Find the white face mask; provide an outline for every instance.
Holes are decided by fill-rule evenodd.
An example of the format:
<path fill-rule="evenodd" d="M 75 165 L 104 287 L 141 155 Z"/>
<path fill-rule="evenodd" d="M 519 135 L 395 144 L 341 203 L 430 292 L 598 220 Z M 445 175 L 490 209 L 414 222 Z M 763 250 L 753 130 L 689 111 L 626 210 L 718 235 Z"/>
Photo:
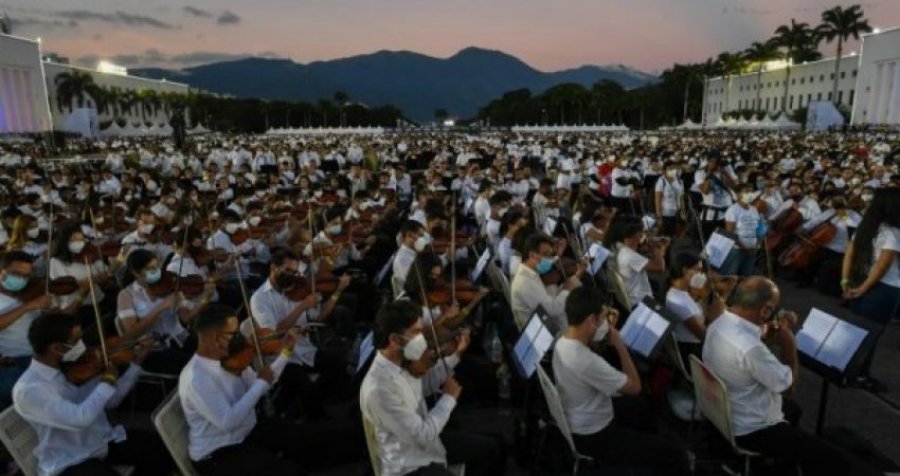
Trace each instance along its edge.
<path fill-rule="evenodd" d="M 28 238 L 32 239 L 37 238 L 40 232 L 39 228 L 31 228 L 27 230 L 26 234 Z"/>
<path fill-rule="evenodd" d="M 74 362 L 78 360 L 86 351 L 86 346 L 83 341 L 84 340 L 79 339 L 79 341 L 67 351 L 62 355 L 62 362 Z"/>
<path fill-rule="evenodd" d="M 68 242 L 68 248 L 71 253 L 76 255 L 81 253 L 85 246 L 85 242 L 83 241 L 76 241 L 72 242 Z"/>
<path fill-rule="evenodd" d="M 601 341 L 605 338 L 609 331 L 609 327 L 607 319 L 601 317 L 601 324 L 596 330 L 592 338 L 592 342 L 597 342 Z"/>
<path fill-rule="evenodd" d="M 248 219 L 250 226 L 257 227 L 261 222 L 262 218 L 258 216 L 253 216 Z"/>
<path fill-rule="evenodd" d="M 677 178 L 678 172 L 677 170 L 667 170 L 666 172 L 666 176 L 670 179 L 674 179 Z"/>
<path fill-rule="evenodd" d="M 508 212 L 509 208 L 510 207 L 504 207 L 499 210 L 499 216 L 502 217 Z"/>
<path fill-rule="evenodd" d="M 861 195 L 861 199 L 865 202 L 867 203 L 872 201 L 874 195 L 865 193 Z"/>
<path fill-rule="evenodd" d="M 707 277 L 704 273 L 700 272 L 692 276 L 690 280 L 689 287 L 696 289 L 700 289 L 704 288 L 707 282 Z"/>
<path fill-rule="evenodd" d="M 314 193 L 314 196 L 317 197 L 317 198 L 322 196 L 323 194 L 324 193 L 320 190 L 316 190 Z"/>
<path fill-rule="evenodd" d="M 146 235 L 148 235 L 152 233 L 154 229 L 155 225 L 153 224 L 145 224 L 140 226 L 140 233 Z"/>
<path fill-rule="evenodd" d="M 755 194 L 751 192 L 752 193 L 745 193 L 741 194 L 741 201 L 744 203 L 749 204 L 753 199 Z"/>
<path fill-rule="evenodd" d="M 417 361 L 420 359 L 427 349 L 427 342 L 423 334 L 421 333 L 414 338 L 408 341 L 403 348 L 403 355 L 406 360 L 411 361 Z"/>
<path fill-rule="evenodd" d="M 229 223 L 225 225 L 225 231 L 229 234 L 233 234 L 240 228 L 240 224 L 238 223 Z"/>
<path fill-rule="evenodd" d="M 430 242 L 426 234 L 417 238 L 414 244 L 414 247 L 417 252 L 422 252 Z"/>

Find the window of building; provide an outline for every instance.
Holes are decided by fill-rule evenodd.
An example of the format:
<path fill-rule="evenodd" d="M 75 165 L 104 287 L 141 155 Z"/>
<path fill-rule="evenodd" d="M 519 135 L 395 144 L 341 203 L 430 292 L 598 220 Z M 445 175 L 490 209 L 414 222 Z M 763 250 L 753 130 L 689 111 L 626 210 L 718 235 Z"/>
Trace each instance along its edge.
<path fill-rule="evenodd" d="M 824 82 L 824 74 L 821 74 L 820 77 L 820 82 Z"/>
<path fill-rule="evenodd" d="M 855 90 L 851 89 L 849 93 L 849 96 L 848 103 L 851 107 L 854 103 L 855 95 Z"/>
<path fill-rule="evenodd" d="M 814 76 L 810 76 L 809 78 L 809 82 L 812 83 L 814 83 Z"/>
<path fill-rule="evenodd" d="M 852 77 L 855 78 L 857 77 L 857 70 L 853 70 L 852 73 Z"/>
<path fill-rule="evenodd" d="M 806 104 L 807 103 L 808 105 L 811 101 L 812 103 L 812 93 L 809 93 L 807 96 Z"/>
<path fill-rule="evenodd" d="M 795 85 L 796 83 L 796 78 L 795 78 L 791 80 L 791 85 Z"/>
<path fill-rule="evenodd" d="M 766 110 L 768 110 L 770 105 L 770 98 L 766 98 L 766 107 L 765 105 Z"/>
<path fill-rule="evenodd" d="M 828 99 L 829 101 L 833 101 L 833 93 L 834 92 L 830 91 L 828 93 Z"/>
<path fill-rule="evenodd" d="M 805 77 L 803 77 L 802 79 L 801 77 L 800 84 L 805 84 Z"/>
<path fill-rule="evenodd" d="M 838 91 L 838 104 L 842 104 L 843 102 L 843 91 Z"/>
<path fill-rule="evenodd" d="M 790 96 L 789 105 L 789 109 L 793 110 L 794 100 L 794 95 Z"/>
<path fill-rule="evenodd" d="M 803 95 L 798 95 L 798 108 L 802 108 L 803 106 Z"/>
<path fill-rule="evenodd" d="M 821 101 L 822 99 L 822 94 L 820 91 L 817 95 L 817 101 Z"/>
<path fill-rule="evenodd" d="M 830 80 L 832 80 L 833 81 L 835 77 L 834 73 L 830 73 Z"/>

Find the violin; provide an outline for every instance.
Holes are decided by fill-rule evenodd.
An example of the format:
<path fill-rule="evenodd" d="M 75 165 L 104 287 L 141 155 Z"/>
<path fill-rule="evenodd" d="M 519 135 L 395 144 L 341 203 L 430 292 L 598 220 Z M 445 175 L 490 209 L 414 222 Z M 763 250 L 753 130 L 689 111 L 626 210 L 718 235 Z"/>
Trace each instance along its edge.
<path fill-rule="evenodd" d="M 454 281 L 455 286 L 456 300 L 459 305 L 467 305 L 476 300 L 481 292 L 481 289 L 466 279 L 459 278 Z M 455 304 L 452 302 L 454 290 L 452 286 L 443 280 L 438 280 L 427 295 L 429 304 L 438 305 L 444 305 Z"/>
<path fill-rule="evenodd" d="M 193 298 L 201 295 L 206 288 L 207 283 L 205 278 L 198 274 L 193 274 L 189 275 L 186 275 L 177 280 L 177 290 L 183 294 L 186 298 Z"/>
<path fill-rule="evenodd" d="M 830 219 L 824 221 L 818 225 L 802 235 L 798 235 L 792 244 L 779 256 L 778 261 L 781 266 L 791 269 L 802 269 L 807 267 L 820 248 L 825 246 L 833 240 L 837 233 L 837 229 Z"/>
<path fill-rule="evenodd" d="M 570 276 L 574 275 L 577 270 L 577 261 L 572 258 L 563 256 L 559 257 L 558 266 L 554 266 L 551 270 L 541 276 L 542 282 L 546 285 L 555 285 L 561 283 Z M 562 272 L 560 269 L 561 266 Z"/>
<path fill-rule="evenodd" d="M 310 281 L 303 277 L 299 277 L 291 288 L 285 291 L 284 295 L 292 301 L 298 302 L 307 298 L 313 291 Z M 330 295 L 336 292 L 339 282 L 338 278 L 328 275 L 317 275 L 315 281 L 315 292 L 324 296 Z"/>
<path fill-rule="evenodd" d="M 221 361 L 223 368 L 232 373 L 239 375 L 252 364 L 257 357 L 257 346 L 252 343 L 249 339 L 245 345 L 231 353 Z M 282 344 L 281 340 L 285 333 L 276 333 L 274 330 L 266 328 L 259 328 L 255 330 L 258 337 L 258 347 L 263 356 L 272 356 L 278 353 L 282 348 Z"/>
<path fill-rule="evenodd" d="M 246 242 L 251 237 L 249 229 L 240 228 L 230 235 L 231 240 L 234 245 L 239 246 Z"/>
<path fill-rule="evenodd" d="M 70 276 L 65 276 L 58 278 L 49 280 L 49 288 L 45 279 L 39 278 L 34 278 L 30 279 L 27 286 L 20 291 L 12 295 L 21 301 L 27 302 L 49 293 L 50 295 L 61 296 L 72 294 L 80 289 L 80 285 L 74 277 Z"/>
<path fill-rule="evenodd" d="M 163 271 L 160 280 L 155 283 L 148 285 L 148 289 L 151 295 L 156 298 L 162 298 L 170 295 L 177 290 L 177 282 L 178 278 L 176 274 L 169 271 Z"/>
<path fill-rule="evenodd" d="M 91 380 L 105 371 L 106 367 L 100 346 L 96 346 L 88 349 L 77 361 L 65 365 L 63 370 L 66 377 L 70 382 L 76 385 L 81 385 Z M 128 364 L 133 361 L 136 356 L 136 349 L 143 344 L 138 340 L 126 341 L 122 336 L 115 336 L 106 339 L 105 344 L 107 351 L 110 365 L 121 366 Z"/>

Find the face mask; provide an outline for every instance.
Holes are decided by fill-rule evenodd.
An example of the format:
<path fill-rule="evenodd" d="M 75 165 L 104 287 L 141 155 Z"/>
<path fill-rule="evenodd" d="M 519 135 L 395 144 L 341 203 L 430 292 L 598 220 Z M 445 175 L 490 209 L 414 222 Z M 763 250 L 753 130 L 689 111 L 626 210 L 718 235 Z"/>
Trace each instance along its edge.
<path fill-rule="evenodd" d="M 509 209 L 509 207 L 504 207 L 499 210 L 499 216 L 502 217 L 506 214 Z"/>
<path fill-rule="evenodd" d="M 62 355 L 62 362 L 75 362 L 84 354 L 86 350 L 86 346 L 83 341 L 84 340 L 78 339 L 80 340 L 67 351 Z"/>
<path fill-rule="evenodd" d="M 417 252 L 422 252 L 426 247 L 429 243 L 429 240 L 427 236 L 423 235 L 423 236 L 418 237 L 415 242 L 414 247 Z"/>
<path fill-rule="evenodd" d="M 338 225 L 334 225 L 330 226 L 328 230 L 331 235 L 338 235 L 340 234 L 342 230 L 342 225 L 340 224 L 336 224 Z"/>
<path fill-rule="evenodd" d="M 286 290 L 292 288 L 295 282 L 295 277 L 294 275 L 282 272 L 279 272 L 276 276 L 276 286 L 281 290 Z"/>
<path fill-rule="evenodd" d="M 673 179 L 677 178 L 678 172 L 677 170 L 667 170 L 666 173 L 667 178 L 672 179 Z"/>
<path fill-rule="evenodd" d="M 25 288 L 28 284 L 28 280 L 23 277 L 10 274 L 7 274 L 1 284 L 7 291 L 14 292 L 18 292 Z"/>
<path fill-rule="evenodd" d="M 250 226 L 257 227 L 261 222 L 262 218 L 258 216 L 253 216 L 248 219 Z"/>
<path fill-rule="evenodd" d="M 71 253 L 76 255 L 81 253 L 84 248 L 86 242 L 82 241 L 76 241 L 74 242 L 69 242 L 68 247 L 68 248 Z"/>
<path fill-rule="evenodd" d="M 403 355 L 406 360 L 411 361 L 417 361 L 420 359 L 427 349 L 427 342 L 423 334 L 420 333 L 414 338 L 408 341 L 403 348 Z"/>
<path fill-rule="evenodd" d="M 743 193 L 741 196 L 741 201 L 746 204 L 749 204 L 753 199 L 755 194 L 753 193 Z"/>
<path fill-rule="evenodd" d="M 707 277 L 704 273 L 700 272 L 692 276 L 690 280 L 689 287 L 696 289 L 700 289 L 704 288 L 707 282 Z"/>
<path fill-rule="evenodd" d="M 105 220 L 105 218 L 103 217 L 98 217 L 95 219 L 95 223 L 98 225 L 103 225 Z"/>
<path fill-rule="evenodd" d="M 317 197 L 317 198 L 322 196 L 323 192 L 320 190 L 318 190 L 314 192 L 314 196 Z"/>
<path fill-rule="evenodd" d="M 32 229 L 28 229 L 26 233 L 27 237 L 33 239 L 38 237 L 40 231 L 39 228 L 30 228 Z"/>
<path fill-rule="evenodd" d="M 225 230 L 229 235 L 233 234 L 240 228 L 240 224 L 238 223 L 229 223 L 225 225 Z"/>
<path fill-rule="evenodd" d="M 536 267 L 536 271 L 541 275 L 545 274 L 551 270 L 555 262 L 554 258 L 549 258 L 543 257 Z"/>
<path fill-rule="evenodd" d="M 873 195 L 871 194 L 862 194 L 861 197 L 862 200 L 867 203 L 872 201 L 873 199 Z"/>
<path fill-rule="evenodd" d="M 599 342 L 603 340 L 609 332 L 609 327 L 608 322 L 605 318 L 601 318 L 601 323 L 595 332 L 592 338 L 592 342 Z"/>
<path fill-rule="evenodd" d="M 153 224 L 144 224 L 146 225 L 141 225 L 140 229 L 140 233 L 144 235 L 148 235 L 152 233 L 154 229 L 155 225 Z"/>
<path fill-rule="evenodd" d="M 152 270 L 146 272 L 145 277 L 148 284 L 154 284 L 160 281 L 162 275 L 162 271 L 159 268 Z"/>

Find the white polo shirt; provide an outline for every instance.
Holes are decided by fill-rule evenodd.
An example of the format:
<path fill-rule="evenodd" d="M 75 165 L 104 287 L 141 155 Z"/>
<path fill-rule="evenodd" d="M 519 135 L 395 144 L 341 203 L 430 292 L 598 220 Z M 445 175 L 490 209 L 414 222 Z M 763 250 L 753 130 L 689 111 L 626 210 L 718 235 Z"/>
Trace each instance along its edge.
<path fill-rule="evenodd" d="M 553 368 L 562 405 L 572 433 L 580 435 L 591 435 L 602 430 L 612 422 L 614 416 L 612 398 L 627 382 L 627 376 L 613 367 L 581 342 L 562 335 L 555 344 L 553 363 Z"/>

